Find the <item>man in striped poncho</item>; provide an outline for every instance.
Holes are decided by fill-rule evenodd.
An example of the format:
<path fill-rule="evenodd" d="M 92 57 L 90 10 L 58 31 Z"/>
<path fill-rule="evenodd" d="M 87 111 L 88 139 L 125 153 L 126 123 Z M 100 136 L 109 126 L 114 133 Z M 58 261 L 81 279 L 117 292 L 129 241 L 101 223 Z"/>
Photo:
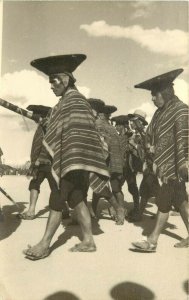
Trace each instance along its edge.
<path fill-rule="evenodd" d="M 151 90 L 153 103 L 158 107 L 147 130 L 147 137 L 149 140 L 154 156 L 153 170 L 158 176 L 161 181 L 161 186 L 158 193 L 157 198 L 158 213 L 155 227 L 152 233 L 147 238 L 141 242 L 132 243 L 139 251 L 147 251 L 152 252 L 156 250 L 158 239 L 168 219 L 169 213 L 173 205 L 178 210 L 188 231 L 188 206 L 185 182 L 188 181 L 188 106 L 181 101 L 175 96 L 172 82 L 184 69 L 178 69 L 161 75 L 137 85 L 135 87 Z M 189 237 L 182 239 L 180 243 L 175 244 L 175 248 L 188 247 L 189 243 Z"/>
<path fill-rule="evenodd" d="M 92 235 L 90 215 L 86 205 L 83 200 L 86 198 L 89 185 L 96 192 L 107 198 L 111 198 L 112 194 L 109 187 L 109 173 L 106 165 L 100 138 L 95 126 L 95 120 L 90 105 L 82 94 L 78 92 L 74 84 L 75 80 L 72 73 L 82 61 L 86 59 L 86 55 L 76 54 L 74 55 L 65 55 L 50 57 L 35 60 L 30 64 L 49 76 L 52 90 L 57 97 L 61 97 L 57 105 L 53 108 L 47 128 L 43 143 L 52 159 L 52 173 L 60 190 L 61 198 L 57 199 L 50 198 L 50 212 L 45 233 L 41 241 L 36 245 L 23 251 L 27 258 L 34 260 L 46 257 L 50 252 L 49 247 L 53 236 L 61 221 L 61 213 L 63 200 L 68 202 L 69 206 L 75 209 L 78 221 L 82 230 L 83 240 L 80 244 L 74 246 L 70 251 L 79 252 L 91 252 L 97 250 Z"/>

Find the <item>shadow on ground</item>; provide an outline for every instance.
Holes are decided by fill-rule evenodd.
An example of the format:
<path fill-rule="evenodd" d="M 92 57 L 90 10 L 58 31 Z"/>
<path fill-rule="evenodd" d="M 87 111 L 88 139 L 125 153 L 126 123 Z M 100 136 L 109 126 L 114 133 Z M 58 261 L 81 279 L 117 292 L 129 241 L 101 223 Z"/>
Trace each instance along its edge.
<path fill-rule="evenodd" d="M 138 227 L 140 227 L 143 229 L 142 234 L 142 235 L 147 236 L 153 231 L 155 225 L 156 219 L 156 214 L 154 214 L 150 212 L 147 210 L 145 210 L 145 215 L 144 213 L 142 221 L 138 222 L 134 222 L 133 224 Z M 175 233 L 168 230 L 168 229 L 173 230 L 177 229 L 177 227 L 175 225 L 168 222 L 167 221 L 165 228 L 162 232 L 162 234 L 164 234 L 172 238 L 176 239 L 180 241 L 182 238 L 178 235 Z"/>
<path fill-rule="evenodd" d="M 62 224 L 64 228 L 64 231 L 58 238 L 50 248 L 50 250 L 51 252 L 58 248 L 59 247 L 65 244 L 68 240 L 74 236 L 78 237 L 81 242 L 82 239 L 81 230 L 79 225 L 70 225 L 71 220 L 63 220 Z M 92 219 L 92 231 L 93 235 L 98 235 L 104 233 L 101 229 L 99 224 L 97 220 L 93 219 L 95 220 Z"/>
<path fill-rule="evenodd" d="M 14 233 L 21 223 L 23 221 L 17 217 L 15 213 L 19 213 L 23 212 L 26 206 L 24 205 L 28 202 L 17 202 L 18 207 L 15 205 L 4 205 L 2 208 L 3 218 L 1 222 L 0 223 L 0 240 L 6 239 L 7 238 L 13 233 Z M 19 210 L 18 208 L 19 206 Z"/>
<path fill-rule="evenodd" d="M 45 207 L 39 211 L 38 212 L 35 216 L 35 218 L 48 218 L 46 217 L 42 217 L 43 215 L 49 211 L 49 206 L 47 206 Z"/>
<path fill-rule="evenodd" d="M 183 288 L 186 294 L 189 295 L 189 280 L 185 280 L 187 281 L 184 281 L 183 286 Z"/>
<path fill-rule="evenodd" d="M 142 285 L 132 282 L 123 282 L 113 287 L 110 292 L 111 297 L 115 300 L 151 300 L 155 299 L 155 296 L 153 292 L 149 289 Z"/>
<path fill-rule="evenodd" d="M 60 291 L 55 293 L 51 295 L 50 295 L 43 299 L 44 300 L 81 300 L 78 297 L 71 293 L 66 291 Z"/>

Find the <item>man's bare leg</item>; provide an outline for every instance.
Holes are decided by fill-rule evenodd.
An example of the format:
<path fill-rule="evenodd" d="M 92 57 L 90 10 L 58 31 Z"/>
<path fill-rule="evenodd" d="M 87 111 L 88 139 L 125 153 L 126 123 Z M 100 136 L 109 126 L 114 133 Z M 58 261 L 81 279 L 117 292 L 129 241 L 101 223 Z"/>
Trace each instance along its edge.
<path fill-rule="evenodd" d="M 46 228 L 45 233 L 42 239 L 39 243 L 32 247 L 30 245 L 28 249 L 24 250 L 24 254 L 27 256 L 32 256 L 37 258 L 43 256 L 49 249 L 50 244 L 53 237 L 55 233 L 61 222 L 62 214 L 62 212 L 60 211 L 55 211 L 51 209 L 49 213 L 49 215 Z"/>
<path fill-rule="evenodd" d="M 122 225 L 124 224 L 125 216 L 125 210 L 123 206 L 119 204 L 115 196 L 112 193 L 112 195 L 108 200 L 108 201 L 112 206 L 115 209 L 116 213 L 116 225 Z"/>
<path fill-rule="evenodd" d="M 169 213 L 163 213 L 159 211 L 158 210 L 157 218 L 154 230 L 153 231 L 147 238 L 147 240 L 143 240 L 140 242 L 136 242 L 132 243 L 135 247 L 136 248 L 141 250 L 139 251 L 142 251 L 155 252 L 159 236 L 164 228 L 169 216 Z"/>
<path fill-rule="evenodd" d="M 180 214 L 183 221 L 186 227 L 188 233 L 189 233 L 188 220 L 189 215 L 188 210 L 188 202 L 186 201 L 184 201 L 181 205 L 179 209 Z M 189 235 L 186 239 L 182 239 L 180 242 L 175 244 L 174 247 L 178 248 L 182 248 L 189 247 Z"/>
<path fill-rule="evenodd" d="M 169 216 L 169 213 L 163 213 L 159 211 L 158 210 L 157 218 L 154 230 L 153 231 L 148 237 L 148 241 L 154 244 L 158 244 L 157 243 L 159 236 L 162 232 L 165 227 L 167 221 Z"/>
<path fill-rule="evenodd" d="M 38 197 L 39 193 L 37 190 L 33 189 L 30 192 L 30 202 L 28 210 L 20 214 L 20 218 L 28 220 L 32 220 L 35 216 L 35 210 Z"/>
<path fill-rule="evenodd" d="M 76 252 L 74 251 L 83 252 L 92 252 L 96 250 L 96 248 L 92 233 L 92 230 L 91 219 L 89 211 L 85 203 L 82 201 L 75 207 L 75 211 L 77 216 L 77 219 L 81 228 L 83 238 L 82 242 L 76 245 L 75 247 L 71 248 L 71 251 Z"/>

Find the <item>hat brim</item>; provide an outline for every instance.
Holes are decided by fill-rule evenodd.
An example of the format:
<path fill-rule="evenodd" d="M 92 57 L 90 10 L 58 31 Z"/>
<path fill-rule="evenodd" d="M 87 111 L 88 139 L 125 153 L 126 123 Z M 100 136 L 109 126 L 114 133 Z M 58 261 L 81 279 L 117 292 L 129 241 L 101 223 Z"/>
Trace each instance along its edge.
<path fill-rule="evenodd" d="M 117 107 L 113 106 L 105 106 L 103 110 L 103 113 L 107 114 L 111 114 L 115 112 L 116 110 L 117 112 Z"/>
<path fill-rule="evenodd" d="M 141 121 L 141 123 L 142 121 L 144 125 L 148 125 L 148 122 L 141 116 L 134 114 L 128 114 L 129 119 L 139 118 Z"/>
<path fill-rule="evenodd" d="M 77 67 L 86 59 L 86 55 L 82 54 L 73 54 L 69 55 L 63 55 L 51 56 L 43 58 L 36 59 L 31 62 L 31 65 L 35 68 L 49 76 L 53 74 L 59 74 L 65 72 L 71 73 L 74 72 Z"/>
<path fill-rule="evenodd" d="M 128 116 L 126 115 L 119 115 L 121 116 L 116 116 L 111 118 L 111 121 L 116 123 L 118 125 L 124 125 L 128 124 L 129 120 Z"/>
<path fill-rule="evenodd" d="M 105 104 L 102 100 L 98 99 L 89 98 L 88 101 L 92 108 L 93 109 L 97 111 L 98 112 L 103 112 L 103 107 L 104 109 Z"/>
<path fill-rule="evenodd" d="M 160 75 L 152 78 L 136 85 L 133 87 L 137 88 L 149 90 L 151 91 L 155 89 L 158 90 L 160 90 L 164 88 L 173 83 L 173 82 L 177 76 L 183 72 L 183 70 L 184 69 L 180 68 Z"/>
<path fill-rule="evenodd" d="M 51 107 L 40 105 L 29 105 L 26 109 L 33 112 L 34 114 L 38 114 L 42 116 L 42 117 L 46 117 L 48 113 L 51 108 Z"/>

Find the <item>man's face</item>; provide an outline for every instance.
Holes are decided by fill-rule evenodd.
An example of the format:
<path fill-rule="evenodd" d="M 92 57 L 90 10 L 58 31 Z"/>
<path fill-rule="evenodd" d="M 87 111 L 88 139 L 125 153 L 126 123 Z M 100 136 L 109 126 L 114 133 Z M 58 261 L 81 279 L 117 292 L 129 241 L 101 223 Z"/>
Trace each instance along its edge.
<path fill-rule="evenodd" d="M 58 76 L 55 76 L 51 78 L 50 77 L 49 81 L 51 85 L 51 89 L 52 89 L 54 93 L 57 97 L 62 96 L 66 89 L 66 88 L 63 83 Z"/>
<path fill-rule="evenodd" d="M 115 125 L 117 132 L 118 130 L 118 132 L 120 135 L 123 131 L 124 133 L 125 127 L 124 129 L 124 125 L 118 124 Z"/>
<path fill-rule="evenodd" d="M 159 108 L 162 108 L 164 106 L 165 102 L 160 92 L 155 92 L 157 93 L 152 93 L 152 100 L 155 106 Z"/>
<path fill-rule="evenodd" d="M 97 112 L 93 107 L 92 110 L 92 111 L 95 118 L 97 118 L 98 113 Z"/>

